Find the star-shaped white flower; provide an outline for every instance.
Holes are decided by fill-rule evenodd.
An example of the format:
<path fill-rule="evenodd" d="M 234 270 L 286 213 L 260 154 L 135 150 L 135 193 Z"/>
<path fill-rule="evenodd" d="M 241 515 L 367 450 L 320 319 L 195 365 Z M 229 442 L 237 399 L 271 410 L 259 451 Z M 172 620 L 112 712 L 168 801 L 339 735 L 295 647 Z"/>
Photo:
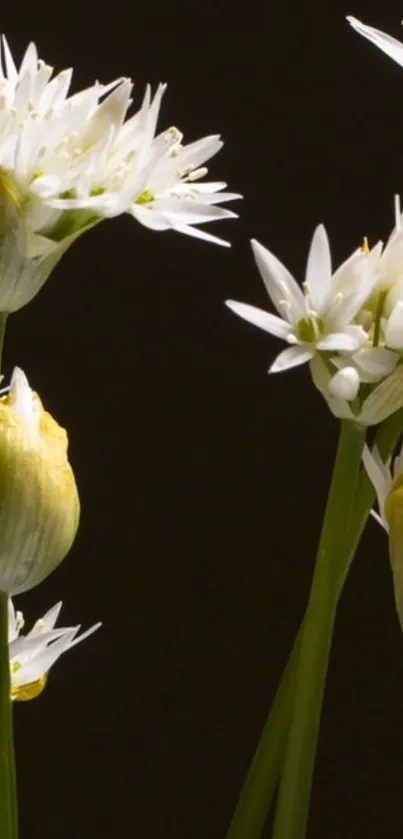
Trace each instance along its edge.
<path fill-rule="evenodd" d="M 292 346 L 281 352 L 270 368 L 270 372 L 278 372 L 307 362 L 318 352 L 337 352 L 351 354 L 357 352 L 365 343 L 368 334 L 361 325 L 353 322 L 361 307 L 371 294 L 377 281 L 372 267 L 380 250 L 380 245 L 367 254 L 363 248 L 357 249 L 332 275 L 330 248 L 324 225 L 319 225 L 314 233 L 308 257 L 305 281 L 301 289 L 287 269 L 274 255 L 255 240 L 251 243 L 257 265 L 270 298 L 281 317 L 246 304 L 230 300 L 226 301 L 228 307 L 241 317 L 269 333 L 288 342 Z"/>
<path fill-rule="evenodd" d="M 88 637 L 102 625 L 97 623 L 77 637 L 81 626 L 54 628 L 62 605 L 60 601 L 34 624 L 33 628 L 25 635 L 20 634 L 24 624 L 24 619 L 21 612 L 16 612 L 11 598 L 9 598 L 8 626 L 11 684 L 11 698 L 15 700 L 24 701 L 34 698 L 40 694 L 45 686 L 49 670 L 63 654 Z"/>

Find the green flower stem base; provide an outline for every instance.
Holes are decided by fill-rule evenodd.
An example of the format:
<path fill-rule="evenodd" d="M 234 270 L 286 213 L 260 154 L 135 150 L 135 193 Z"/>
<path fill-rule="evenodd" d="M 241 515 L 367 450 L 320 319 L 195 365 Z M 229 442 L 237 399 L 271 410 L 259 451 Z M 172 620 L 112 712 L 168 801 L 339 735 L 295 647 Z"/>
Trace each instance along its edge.
<path fill-rule="evenodd" d="M 259 839 L 274 797 L 281 770 L 286 739 L 292 713 L 296 671 L 299 657 L 299 648 L 302 630 L 302 626 L 296 639 L 267 721 L 247 776 L 226 839 Z M 340 595 L 374 499 L 374 490 L 364 471 L 361 472 L 351 514 L 349 529 L 346 525 L 346 541 L 343 559 L 338 568 L 338 598 Z M 393 451 L 403 429 L 403 410 L 397 412 L 382 424 L 377 433 L 376 442 L 382 457 L 386 459 Z"/>
<path fill-rule="evenodd" d="M 15 766 L 14 757 L 12 707 L 11 698 L 9 653 L 8 638 L 8 595 L 0 591 L 0 839 L 18 839 L 18 827 Z M 7 315 L 0 312 L 0 369 Z"/>
<path fill-rule="evenodd" d="M 0 835 L 1 839 L 17 839 L 18 835 L 15 774 L 13 738 L 12 707 L 10 696 L 10 673 L 8 639 L 8 595 L 1 592 L 0 597 Z"/>

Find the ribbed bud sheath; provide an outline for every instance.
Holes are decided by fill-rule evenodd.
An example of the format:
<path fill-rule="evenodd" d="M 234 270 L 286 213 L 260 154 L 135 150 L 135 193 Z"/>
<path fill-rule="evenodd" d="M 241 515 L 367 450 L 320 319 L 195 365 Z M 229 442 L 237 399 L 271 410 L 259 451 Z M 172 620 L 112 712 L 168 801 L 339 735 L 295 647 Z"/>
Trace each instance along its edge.
<path fill-rule="evenodd" d="M 390 559 L 393 577 L 395 602 L 400 624 L 403 631 L 403 474 L 395 482 L 385 502 L 385 514 L 389 527 L 389 547 Z"/>
<path fill-rule="evenodd" d="M 39 434 L 25 422 L 16 416 L 10 404 L 10 397 L 0 400 L 0 590 L 13 594 L 25 591 L 37 585 L 62 561 L 71 546 L 77 530 L 79 517 L 79 501 L 74 476 L 67 457 L 67 434 L 42 407 L 39 398 L 35 397 L 40 410 Z"/>

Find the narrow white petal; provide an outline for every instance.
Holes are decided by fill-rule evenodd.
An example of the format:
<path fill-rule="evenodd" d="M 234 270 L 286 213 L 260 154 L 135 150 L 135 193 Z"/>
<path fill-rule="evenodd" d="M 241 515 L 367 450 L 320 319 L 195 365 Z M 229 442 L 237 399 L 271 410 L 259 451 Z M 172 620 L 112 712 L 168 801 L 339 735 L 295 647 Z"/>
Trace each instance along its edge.
<path fill-rule="evenodd" d="M 70 649 L 82 641 L 86 639 L 99 629 L 102 625 L 102 622 L 97 622 L 84 632 L 74 638 L 70 643 L 68 649 Z"/>
<path fill-rule="evenodd" d="M 390 471 L 381 459 L 378 451 L 375 446 L 372 453 L 366 444 L 363 449 L 362 458 L 364 466 L 370 480 L 374 487 L 377 497 L 379 509 L 382 517 L 384 518 L 384 507 L 387 496 L 391 488 L 392 482 L 392 477 Z"/>
<path fill-rule="evenodd" d="M 403 350 L 403 301 L 399 301 L 395 305 L 387 322 L 385 328 L 385 344 L 392 349 L 399 350 Z"/>
<path fill-rule="evenodd" d="M 201 240 L 206 241 L 226 247 L 231 247 L 231 243 L 223 239 L 191 225 L 175 223 L 175 224 L 170 225 L 170 229 L 175 231 Z"/>
<path fill-rule="evenodd" d="M 309 251 L 305 278 L 309 296 L 309 299 L 312 309 L 320 315 L 323 311 L 331 288 L 331 260 L 329 243 L 326 231 L 322 224 L 316 228 L 314 233 Z"/>
<path fill-rule="evenodd" d="M 403 45 L 401 42 L 382 31 L 364 24 L 354 17 L 348 15 L 347 19 L 350 24 L 356 31 L 375 45 L 401 66 L 403 66 Z"/>
<path fill-rule="evenodd" d="M 290 324 L 278 317 L 256 307 L 236 301 L 228 300 L 224 304 L 235 313 L 248 322 L 273 335 L 280 338 L 286 339 L 290 333 Z"/>
<path fill-rule="evenodd" d="M 10 50 L 5 36 L 3 35 L 1 39 L 2 41 L 3 52 L 5 68 L 8 79 L 14 82 L 17 80 L 18 76 L 17 70 Z"/>
<path fill-rule="evenodd" d="M 40 633 L 49 631 L 53 630 L 58 618 L 60 611 L 62 607 L 62 601 L 59 601 L 49 610 L 36 622 L 31 630 L 26 637 L 28 638 L 34 636 L 36 636 Z"/>
<path fill-rule="evenodd" d="M 370 514 L 381 527 L 388 532 L 389 530 L 388 523 L 387 525 L 386 519 L 382 518 L 382 517 L 378 512 L 371 508 L 370 513 Z"/>
<path fill-rule="evenodd" d="M 290 322 L 294 323 L 306 316 L 305 300 L 302 291 L 286 267 L 267 249 L 255 240 L 251 240 L 251 244 L 255 260 L 268 293 L 274 305 L 281 315 L 285 315 L 284 301 L 289 305 Z"/>
<path fill-rule="evenodd" d="M 284 371 L 303 364 L 308 361 L 313 357 L 314 351 L 312 350 L 307 350 L 306 347 L 298 345 L 299 346 L 293 346 L 286 349 L 279 354 L 269 369 L 268 373 L 275 373 Z"/>

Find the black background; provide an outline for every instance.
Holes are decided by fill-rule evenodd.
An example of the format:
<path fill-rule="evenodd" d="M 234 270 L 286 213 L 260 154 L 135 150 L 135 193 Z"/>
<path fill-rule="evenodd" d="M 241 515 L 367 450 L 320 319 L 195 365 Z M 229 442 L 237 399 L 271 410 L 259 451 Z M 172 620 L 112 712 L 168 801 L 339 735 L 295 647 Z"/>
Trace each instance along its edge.
<path fill-rule="evenodd" d="M 247 242 L 253 236 L 268 246 L 301 278 L 312 231 L 320 220 L 327 225 L 336 265 L 366 236 L 385 239 L 393 223 L 393 192 L 403 189 L 403 70 L 349 29 L 344 16 L 350 13 L 403 39 L 401 3 L 248 3 L 219 0 L 103 4 L 41 2 L 3 6 L 0 23 L 18 59 L 31 38 L 46 61 L 58 68 L 74 65 L 76 87 L 126 74 L 135 78 L 138 104 L 145 82 L 169 82 L 159 126 L 179 125 L 188 140 L 221 131 L 227 144 L 209 168 L 212 179 L 226 179 L 231 189 L 244 194 L 239 220 L 210 226 L 210 231 L 232 239 L 231 251 L 168 233 L 152 233 L 125 216 L 88 233 L 66 256 L 36 300 L 10 320 L 5 356 L 6 375 L 16 363 L 24 368 L 49 409 L 67 429 L 83 507 L 80 532 L 68 559 L 43 585 L 18 600 L 29 622 L 62 597 L 66 623 L 103 621 L 103 630 L 56 665 L 41 699 L 15 708 L 22 839 L 134 836 L 144 839 L 218 839 L 223 838 L 306 601 L 337 435 L 337 423 L 312 387 L 306 368 L 268 378 L 266 370 L 281 344 L 237 319 L 222 304 L 228 296 L 266 307 L 268 303 Z M 385 535 L 370 522 L 342 599 L 328 681 L 309 830 L 309 837 L 401 837 L 403 828 L 403 642 L 394 612 Z"/>

